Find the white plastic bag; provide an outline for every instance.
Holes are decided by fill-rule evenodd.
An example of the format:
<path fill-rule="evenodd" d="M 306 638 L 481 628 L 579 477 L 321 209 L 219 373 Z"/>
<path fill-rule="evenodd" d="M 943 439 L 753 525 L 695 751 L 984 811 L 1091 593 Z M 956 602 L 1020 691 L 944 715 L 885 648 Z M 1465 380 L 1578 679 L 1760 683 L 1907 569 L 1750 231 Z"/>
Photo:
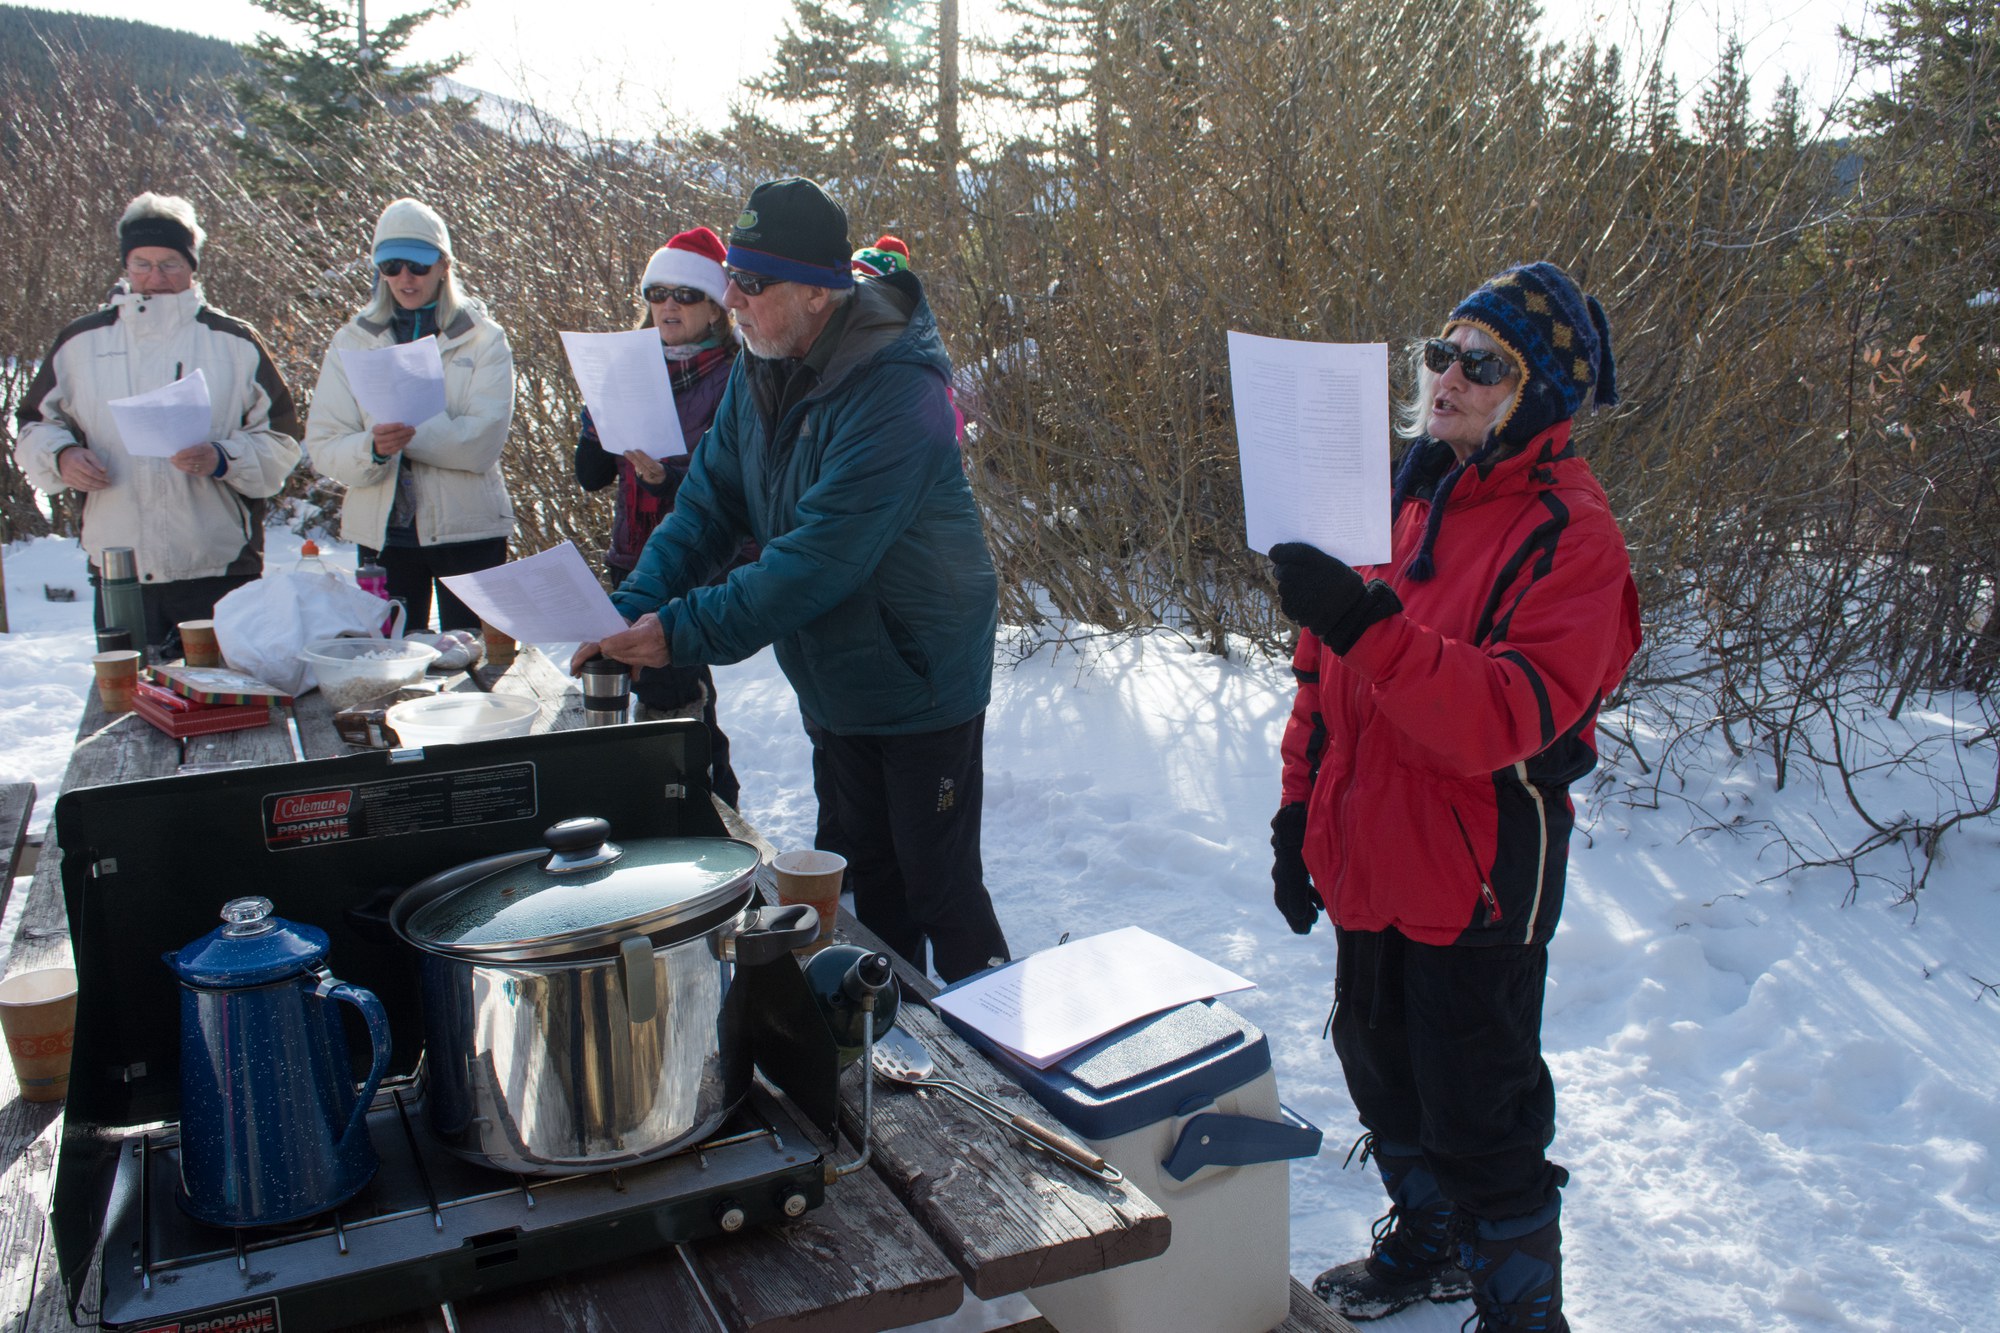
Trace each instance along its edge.
<path fill-rule="evenodd" d="M 215 633 L 225 661 L 233 669 L 266 682 L 295 697 L 317 684 L 301 651 L 314 640 L 348 635 L 379 638 L 389 603 L 334 572 L 277 571 L 228 593 L 214 606 Z"/>

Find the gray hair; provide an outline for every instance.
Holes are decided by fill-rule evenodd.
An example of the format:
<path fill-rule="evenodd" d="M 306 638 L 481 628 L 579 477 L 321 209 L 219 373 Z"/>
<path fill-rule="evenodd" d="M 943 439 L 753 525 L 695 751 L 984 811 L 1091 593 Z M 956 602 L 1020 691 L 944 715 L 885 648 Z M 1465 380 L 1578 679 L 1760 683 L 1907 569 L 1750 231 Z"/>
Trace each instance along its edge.
<path fill-rule="evenodd" d="M 1396 435 L 1413 439 L 1429 434 L 1434 390 L 1441 373 L 1430 370 L 1423 360 L 1425 338 L 1413 342 L 1410 356 L 1415 375 L 1415 388 L 1411 397 L 1396 409 Z M 1457 326 L 1469 330 L 1464 345 L 1501 354 L 1520 373 L 1519 359 L 1481 328 L 1470 324 Z M 1500 426 L 1511 412 L 1519 395 L 1518 387 L 1516 393 L 1504 400 L 1486 427 L 1487 435 Z"/>
<path fill-rule="evenodd" d="M 135 222 L 149 218 L 163 218 L 184 227 L 193 237 L 193 248 L 197 255 L 207 236 L 199 223 L 192 202 L 179 195 L 163 195 L 148 191 L 135 196 L 128 204 L 117 225 L 121 236 L 125 228 Z"/>

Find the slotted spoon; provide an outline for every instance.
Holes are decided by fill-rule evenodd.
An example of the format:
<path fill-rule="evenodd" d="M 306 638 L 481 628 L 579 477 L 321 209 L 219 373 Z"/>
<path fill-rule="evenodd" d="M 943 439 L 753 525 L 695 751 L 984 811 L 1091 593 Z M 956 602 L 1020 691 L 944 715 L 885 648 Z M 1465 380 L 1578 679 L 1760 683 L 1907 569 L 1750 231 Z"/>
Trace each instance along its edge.
<path fill-rule="evenodd" d="M 1106 1183 L 1122 1183 L 1122 1172 L 1087 1147 L 1022 1114 L 1016 1113 L 959 1082 L 935 1075 L 935 1060 L 920 1040 L 900 1027 L 894 1027 L 876 1038 L 872 1054 L 873 1069 L 891 1082 L 947 1092 L 989 1117 L 1017 1131 L 1043 1149 Z"/>

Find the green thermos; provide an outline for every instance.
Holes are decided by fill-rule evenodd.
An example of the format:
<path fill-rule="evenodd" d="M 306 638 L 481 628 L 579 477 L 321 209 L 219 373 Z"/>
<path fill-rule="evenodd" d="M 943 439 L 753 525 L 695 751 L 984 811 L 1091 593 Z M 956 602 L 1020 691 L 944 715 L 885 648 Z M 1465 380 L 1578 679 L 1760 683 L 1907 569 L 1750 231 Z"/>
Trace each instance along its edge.
<path fill-rule="evenodd" d="M 133 644 L 144 653 L 149 646 L 142 591 L 138 578 L 135 551 L 128 547 L 108 547 L 102 554 L 99 590 L 105 628 L 124 628 L 131 634 Z"/>

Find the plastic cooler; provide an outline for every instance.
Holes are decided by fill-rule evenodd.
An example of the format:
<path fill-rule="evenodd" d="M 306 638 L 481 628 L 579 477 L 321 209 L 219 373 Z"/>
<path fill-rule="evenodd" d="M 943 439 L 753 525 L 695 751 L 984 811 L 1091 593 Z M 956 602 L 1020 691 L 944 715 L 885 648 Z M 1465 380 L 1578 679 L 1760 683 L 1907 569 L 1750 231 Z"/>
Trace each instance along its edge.
<path fill-rule="evenodd" d="M 1279 1101 L 1267 1040 L 1260 1031 L 1227 1007 L 1210 999 L 1131 1023 L 1042 1071 L 1023 1064 L 947 1015 L 947 1021 L 1170 1215 L 1172 1240 L 1165 1255 L 1031 1290 L 1026 1294 L 1061 1333 L 1264 1333 L 1287 1320 L 1289 1309 L 1289 1160 L 1317 1154 L 1322 1133 Z"/>

